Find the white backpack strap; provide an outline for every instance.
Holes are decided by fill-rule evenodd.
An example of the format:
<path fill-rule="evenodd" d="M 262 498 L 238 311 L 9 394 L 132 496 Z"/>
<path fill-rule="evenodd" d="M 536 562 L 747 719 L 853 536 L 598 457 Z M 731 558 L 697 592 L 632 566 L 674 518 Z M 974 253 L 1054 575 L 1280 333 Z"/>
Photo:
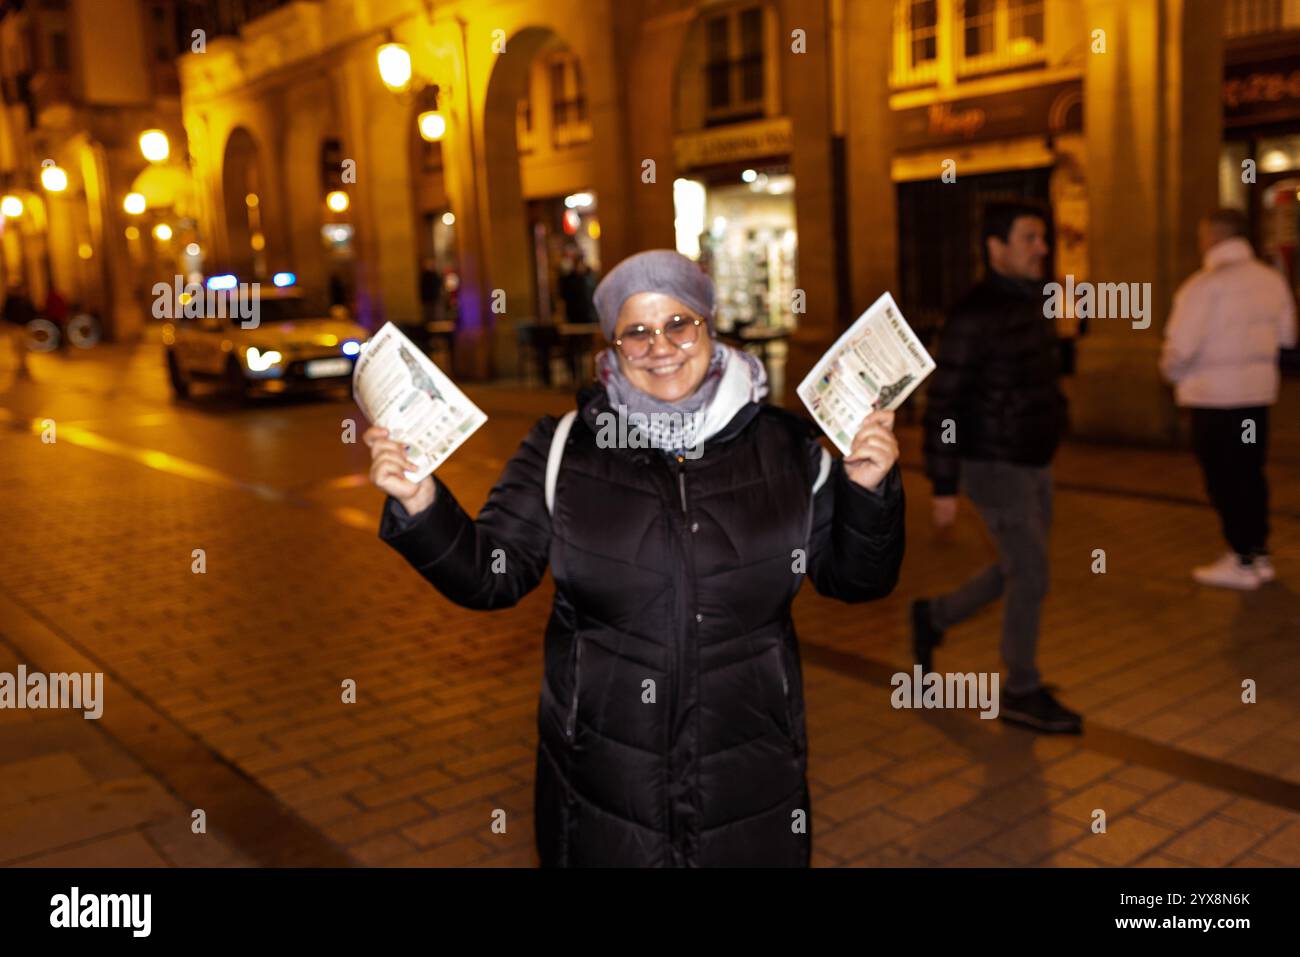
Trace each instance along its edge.
<path fill-rule="evenodd" d="M 554 432 L 548 455 L 545 477 L 545 502 L 548 513 L 553 513 L 554 500 L 560 466 L 564 453 L 567 438 L 577 414 L 575 410 L 570 410 L 561 417 Z"/>
<path fill-rule="evenodd" d="M 833 462 L 831 454 L 823 447 L 821 450 L 821 458 L 818 475 L 815 481 L 812 491 L 814 496 L 819 492 L 829 477 Z"/>

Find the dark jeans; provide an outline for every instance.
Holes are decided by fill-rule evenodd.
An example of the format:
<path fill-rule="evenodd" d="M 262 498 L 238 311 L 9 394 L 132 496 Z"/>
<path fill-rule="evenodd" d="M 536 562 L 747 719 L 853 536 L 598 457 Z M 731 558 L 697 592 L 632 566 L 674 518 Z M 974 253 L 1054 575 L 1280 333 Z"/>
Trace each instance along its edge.
<path fill-rule="evenodd" d="M 1006 690 L 1012 694 L 1026 694 L 1041 686 L 1036 659 L 1041 604 L 1049 588 L 1048 542 L 1052 517 L 1052 478 L 1050 466 L 1036 467 L 993 461 L 962 460 L 961 486 L 976 508 L 997 545 L 999 560 L 955 590 L 931 600 L 930 615 L 933 626 L 944 631 L 1006 594 L 1002 626 L 1001 655 L 1007 670 Z"/>
<path fill-rule="evenodd" d="M 1191 408 L 1191 425 L 1193 449 L 1203 471 L 1207 493 L 1220 518 L 1223 536 L 1235 553 L 1245 557 L 1267 553 L 1268 525 L 1268 488 L 1264 471 L 1267 454 L 1269 408 L 1264 406 L 1227 409 L 1207 408 Z M 1250 421 L 1254 423 L 1253 442 L 1247 432 Z"/>

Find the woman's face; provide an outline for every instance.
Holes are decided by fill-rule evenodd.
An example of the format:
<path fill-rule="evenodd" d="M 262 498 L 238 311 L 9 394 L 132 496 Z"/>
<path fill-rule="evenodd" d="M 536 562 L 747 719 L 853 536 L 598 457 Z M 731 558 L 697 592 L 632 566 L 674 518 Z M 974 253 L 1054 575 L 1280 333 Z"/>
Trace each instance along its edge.
<path fill-rule="evenodd" d="M 619 313 L 614 335 L 615 340 L 623 338 L 624 334 L 638 326 L 651 330 L 662 329 L 678 315 L 688 320 L 700 319 L 700 325 L 694 329 L 695 341 L 685 348 L 675 343 L 665 334 L 653 335 L 649 351 L 639 359 L 628 359 L 622 348 L 614 347 L 622 373 L 634 387 L 662 402 L 676 402 L 690 396 L 702 383 L 710 363 L 713 343 L 708 334 L 708 326 L 701 316 L 671 296 L 652 292 L 641 292 L 626 299 Z"/>

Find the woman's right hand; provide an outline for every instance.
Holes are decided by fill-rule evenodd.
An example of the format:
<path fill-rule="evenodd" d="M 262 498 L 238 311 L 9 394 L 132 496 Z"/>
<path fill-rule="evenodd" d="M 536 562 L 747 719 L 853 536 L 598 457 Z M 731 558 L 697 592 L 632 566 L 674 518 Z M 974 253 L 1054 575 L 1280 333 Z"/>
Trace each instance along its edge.
<path fill-rule="evenodd" d="M 388 430 L 373 425 L 363 433 L 363 441 L 371 449 L 372 461 L 369 478 L 374 485 L 398 501 L 409 515 L 413 516 L 431 505 L 435 494 L 435 485 L 431 474 L 416 484 L 407 479 L 403 472 L 416 470 L 416 466 L 407 458 L 405 446 L 389 438 Z"/>

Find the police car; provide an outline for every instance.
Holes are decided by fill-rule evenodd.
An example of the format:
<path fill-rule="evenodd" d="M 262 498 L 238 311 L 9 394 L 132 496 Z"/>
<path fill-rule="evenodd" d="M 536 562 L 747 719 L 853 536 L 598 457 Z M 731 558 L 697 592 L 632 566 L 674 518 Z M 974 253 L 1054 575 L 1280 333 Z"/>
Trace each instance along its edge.
<path fill-rule="evenodd" d="M 275 285 L 236 283 L 233 276 L 211 277 L 205 287 L 191 286 L 176 294 L 161 332 L 171 388 L 178 398 L 188 398 L 193 384 L 210 384 L 239 396 L 344 389 L 349 388 L 354 364 L 370 334 L 337 306 L 335 315 L 316 315 L 305 309 L 299 292 L 278 273 Z"/>

